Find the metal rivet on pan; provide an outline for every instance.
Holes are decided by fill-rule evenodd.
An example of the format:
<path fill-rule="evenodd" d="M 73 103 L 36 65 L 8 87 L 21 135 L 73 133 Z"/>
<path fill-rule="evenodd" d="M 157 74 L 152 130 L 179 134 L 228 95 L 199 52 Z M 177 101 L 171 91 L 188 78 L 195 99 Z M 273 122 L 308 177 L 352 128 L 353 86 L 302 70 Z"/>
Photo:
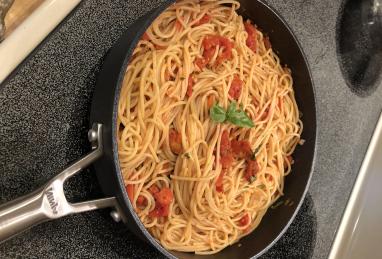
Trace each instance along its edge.
<path fill-rule="evenodd" d="M 88 132 L 88 138 L 90 142 L 93 142 L 97 140 L 97 133 L 94 129 L 90 129 Z"/>
<path fill-rule="evenodd" d="M 114 210 L 110 212 L 110 216 L 112 217 L 115 222 L 120 222 L 121 220 L 120 214 L 116 211 Z"/>

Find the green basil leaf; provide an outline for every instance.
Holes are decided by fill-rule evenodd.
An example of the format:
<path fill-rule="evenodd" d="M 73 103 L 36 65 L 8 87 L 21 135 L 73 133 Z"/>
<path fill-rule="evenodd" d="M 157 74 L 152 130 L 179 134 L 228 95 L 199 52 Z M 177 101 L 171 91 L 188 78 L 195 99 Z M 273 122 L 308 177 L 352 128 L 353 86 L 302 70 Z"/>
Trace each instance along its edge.
<path fill-rule="evenodd" d="M 251 157 L 252 160 L 256 160 L 257 153 L 259 152 L 260 146 L 258 146 L 252 154 Z"/>
<path fill-rule="evenodd" d="M 227 116 L 229 117 L 230 115 L 235 113 L 236 111 L 236 102 L 234 101 L 230 103 L 227 110 Z"/>
<path fill-rule="evenodd" d="M 255 175 L 251 175 L 253 176 L 250 176 L 250 183 L 254 183 L 252 182 L 256 181 L 256 179 L 257 179 Z"/>
<path fill-rule="evenodd" d="M 225 121 L 226 119 L 226 113 L 223 107 L 219 106 L 218 104 L 214 104 L 210 109 L 210 118 L 215 122 L 220 123 Z"/>
<path fill-rule="evenodd" d="M 275 204 L 271 206 L 271 209 L 275 209 L 280 206 L 285 202 L 283 201 L 279 200 L 281 201 L 279 201 Z"/>
<path fill-rule="evenodd" d="M 250 128 L 255 126 L 253 122 L 249 117 L 243 110 L 243 109 L 242 105 L 238 111 L 237 108 L 237 103 L 234 101 L 229 104 L 227 111 L 223 110 L 225 109 L 217 104 L 216 104 L 210 108 L 210 118 L 214 121 L 218 123 L 221 123 L 227 121 L 231 123 L 240 127 L 246 127 Z"/>
<path fill-rule="evenodd" d="M 253 122 L 249 117 L 243 110 L 238 110 L 240 111 L 230 112 L 232 113 L 227 113 L 227 121 L 228 121 L 233 124 L 241 127 L 245 127 L 249 128 L 254 127 L 254 123 Z"/>

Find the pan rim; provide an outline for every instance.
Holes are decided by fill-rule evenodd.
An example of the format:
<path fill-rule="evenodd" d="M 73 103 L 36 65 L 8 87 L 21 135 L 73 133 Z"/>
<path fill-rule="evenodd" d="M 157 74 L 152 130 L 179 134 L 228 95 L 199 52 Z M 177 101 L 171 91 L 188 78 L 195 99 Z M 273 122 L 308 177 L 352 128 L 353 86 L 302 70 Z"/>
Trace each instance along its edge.
<path fill-rule="evenodd" d="M 291 38 L 296 44 L 306 67 L 310 81 L 306 84 L 310 83 L 314 101 L 312 106 L 314 117 L 314 125 L 312 128 L 312 142 L 313 146 L 312 151 L 312 159 L 309 172 L 309 176 L 307 180 L 302 194 L 300 200 L 293 213 L 288 220 L 288 221 L 279 233 L 269 244 L 256 254 L 251 257 L 254 258 L 258 258 L 269 250 L 285 233 L 295 219 L 297 214 L 300 210 L 310 186 L 316 162 L 318 129 L 317 124 L 317 111 L 316 107 L 317 101 L 315 86 L 308 60 L 298 39 L 293 31 L 284 19 L 273 7 L 261 0 L 256 0 L 259 4 L 268 9 L 270 15 L 273 15 L 284 26 Z M 171 251 L 164 248 L 148 231 L 144 226 L 131 204 L 128 198 L 127 193 L 124 187 L 124 183 L 120 165 L 118 152 L 117 133 L 116 123 L 118 115 L 118 108 L 119 98 L 122 87 L 125 72 L 128 65 L 128 61 L 131 53 L 126 53 L 124 64 L 120 68 L 118 82 L 115 90 L 112 123 L 112 148 L 114 164 L 115 169 L 120 186 L 123 193 L 123 199 L 130 211 L 136 222 L 138 227 L 154 247 L 159 250 L 162 254 L 170 258 L 178 258 L 170 252 L 179 252 L 177 251 Z M 161 14 L 174 1 L 172 0 L 162 5 L 155 10 L 154 15 L 151 15 L 152 20 L 145 22 L 147 26 L 139 29 L 136 34 L 136 39 L 132 45 L 132 49 L 134 49 L 139 39 L 143 34 L 148 26 L 150 26 L 153 20 Z"/>

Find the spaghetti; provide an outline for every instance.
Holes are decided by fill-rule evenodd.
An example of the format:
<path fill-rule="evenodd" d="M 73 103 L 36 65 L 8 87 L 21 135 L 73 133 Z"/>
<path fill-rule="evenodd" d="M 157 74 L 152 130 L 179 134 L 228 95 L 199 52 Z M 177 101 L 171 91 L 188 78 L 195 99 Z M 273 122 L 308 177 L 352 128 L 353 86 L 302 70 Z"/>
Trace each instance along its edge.
<path fill-rule="evenodd" d="M 147 229 L 166 249 L 207 254 L 215 253 L 232 244 L 255 229 L 270 206 L 283 194 L 284 177 L 291 172 L 292 154 L 300 139 L 302 125 L 294 96 L 293 83 L 290 70 L 282 66 L 267 37 L 255 26 L 237 14 L 239 3 L 232 0 L 206 1 L 184 0 L 172 5 L 153 22 L 137 45 L 126 71 L 118 107 L 118 144 L 120 165 L 130 200 L 137 214 Z"/>

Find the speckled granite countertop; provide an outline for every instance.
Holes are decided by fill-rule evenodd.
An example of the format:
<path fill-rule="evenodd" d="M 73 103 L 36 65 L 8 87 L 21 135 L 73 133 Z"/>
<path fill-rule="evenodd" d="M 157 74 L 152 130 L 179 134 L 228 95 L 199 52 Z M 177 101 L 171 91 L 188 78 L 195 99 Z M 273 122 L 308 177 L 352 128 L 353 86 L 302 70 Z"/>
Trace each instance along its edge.
<path fill-rule="evenodd" d="M 0 88 L 0 203 L 16 198 L 38 187 L 72 161 L 84 154 L 89 148 L 86 138 L 88 127 L 88 115 L 96 76 L 105 53 L 130 23 L 150 9 L 158 5 L 160 1 L 136 0 L 126 1 L 84 0 L 80 5 L 19 68 Z M 341 1 L 323 0 L 300 0 L 292 1 L 271 0 L 267 1 L 280 12 L 295 32 L 304 49 L 311 67 L 316 89 L 318 116 L 318 139 L 317 154 L 313 177 L 309 192 L 301 210 L 286 234 L 263 258 L 326 258 L 335 233 L 382 106 L 382 86 L 368 97 L 359 97 L 349 90 L 344 82 L 337 60 L 335 37 L 336 22 Z M 30 258 L 154 258 L 162 256 L 152 248 L 138 240 L 121 224 L 114 223 L 106 210 L 102 210 L 63 218 L 37 226 L 17 237 L 0 245 L 1 258 L 25 257 Z M 66 190 L 71 200 L 82 200 L 86 198 L 102 197 L 97 181 L 91 170 L 87 170 L 68 183 Z"/>

